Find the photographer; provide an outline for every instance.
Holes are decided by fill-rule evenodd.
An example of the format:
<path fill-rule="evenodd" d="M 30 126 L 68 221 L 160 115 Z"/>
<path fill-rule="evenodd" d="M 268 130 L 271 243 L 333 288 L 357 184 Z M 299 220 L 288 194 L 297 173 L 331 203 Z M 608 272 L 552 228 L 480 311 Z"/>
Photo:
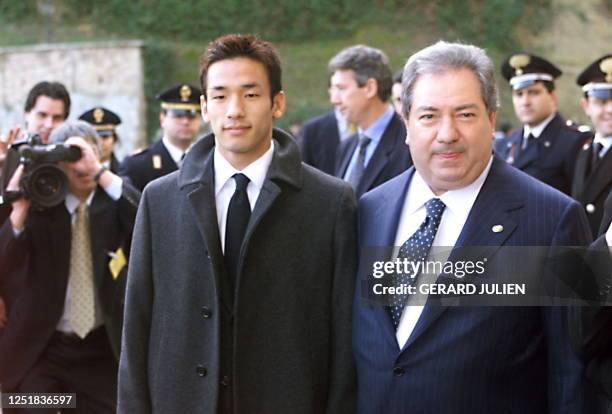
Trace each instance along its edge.
<path fill-rule="evenodd" d="M 70 111 L 71 100 L 69 94 L 64 85 L 58 82 L 42 81 L 33 86 L 26 99 L 24 110 L 25 132 L 39 134 L 45 143 L 49 139 L 50 132 L 66 120 Z M 22 132 L 20 126 L 16 126 L 9 129 L 5 136 L 0 136 L 0 170 L 2 169 L 8 149 L 13 141 L 17 139 Z M 6 292 L 0 287 L 0 330 L 4 327 L 6 320 L 6 308 L 5 299 L 11 299 L 6 297 Z M 0 197 L 0 226 L 4 223 L 8 209 Z"/>
<path fill-rule="evenodd" d="M 71 103 L 70 96 L 64 85 L 58 82 L 54 82 L 42 81 L 33 86 L 29 92 L 25 103 L 24 110 L 25 132 L 39 135 L 46 144 L 52 131 L 63 122 L 66 120 L 69 114 Z M 0 136 L 0 168 L 2 167 L 8 148 L 15 139 L 20 135 L 21 129 L 18 125 L 10 129 L 5 136 Z"/>
<path fill-rule="evenodd" d="M 19 290 L 8 317 L 0 345 L 0 381 L 4 392 L 72 392 L 77 394 L 77 404 L 81 412 L 115 412 L 117 364 L 122 323 L 125 280 L 120 274 L 120 264 L 113 263 L 121 248 L 127 252 L 140 194 L 135 188 L 101 165 L 99 137 L 91 126 L 82 121 L 66 123 L 55 129 L 48 140 L 50 144 L 63 144 L 80 149 L 79 160 L 57 162 L 67 177 L 68 193 L 58 205 L 41 208 L 31 199 L 22 197 L 12 201 L 9 218 L 0 229 L 0 272 Z M 24 175 L 32 181 L 28 166 L 20 165 L 11 176 L 7 191 L 24 191 Z"/>

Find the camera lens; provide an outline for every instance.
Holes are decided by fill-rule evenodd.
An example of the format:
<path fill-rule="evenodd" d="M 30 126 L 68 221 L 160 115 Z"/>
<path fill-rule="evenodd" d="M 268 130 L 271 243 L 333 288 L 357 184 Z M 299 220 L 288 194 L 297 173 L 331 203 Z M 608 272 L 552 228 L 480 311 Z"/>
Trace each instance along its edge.
<path fill-rule="evenodd" d="M 67 191 L 66 176 L 60 168 L 54 165 L 41 165 L 33 170 L 30 175 L 28 182 L 28 193 L 31 199 L 39 205 L 43 207 L 51 207 L 56 205 L 63 201 Z"/>

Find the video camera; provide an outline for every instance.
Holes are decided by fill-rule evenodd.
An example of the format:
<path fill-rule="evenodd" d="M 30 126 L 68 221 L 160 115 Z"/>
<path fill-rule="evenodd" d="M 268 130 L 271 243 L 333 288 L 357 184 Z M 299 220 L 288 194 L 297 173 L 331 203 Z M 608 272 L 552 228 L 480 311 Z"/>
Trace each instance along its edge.
<path fill-rule="evenodd" d="M 57 164 L 61 161 L 78 161 L 82 155 L 80 147 L 63 144 L 44 144 L 38 134 L 28 134 L 25 138 L 15 141 L 8 150 L 2 174 L 2 196 L 5 201 L 12 201 L 22 196 L 26 196 L 31 199 L 33 208 L 40 209 L 52 207 L 62 202 L 68 191 L 68 180 L 65 174 Z M 24 172 L 20 182 L 19 191 L 7 191 L 8 183 L 19 164 L 24 164 Z"/>

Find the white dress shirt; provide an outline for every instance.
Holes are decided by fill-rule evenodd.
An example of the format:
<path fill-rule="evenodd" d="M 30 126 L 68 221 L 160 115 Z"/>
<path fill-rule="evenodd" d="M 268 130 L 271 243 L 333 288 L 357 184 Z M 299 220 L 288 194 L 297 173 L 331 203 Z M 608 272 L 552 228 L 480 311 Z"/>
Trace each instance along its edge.
<path fill-rule="evenodd" d="M 525 124 L 523 130 L 523 136 L 522 149 L 525 149 L 527 145 L 527 137 L 531 134 L 533 138 L 537 139 L 541 135 L 543 131 L 556 115 L 556 112 L 553 112 L 550 116 L 545 119 L 540 123 L 533 128 Z"/>
<path fill-rule="evenodd" d="M 165 147 L 169 153 L 171 157 L 177 166 L 181 167 L 183 155 L 190 149 L 184 150 L 175 145 L 171 143 L 169 139 L 164 135 L 162 138 L 162 142 Z"/>
<path fill-rule="evenodd" d="M 215 197 L 220 239 L 223 253 L 225 246 L 225 236 L 227 215 L 229 204 L 235 190 L 236 186 L 235 180 L 232 178 L 234 174 L 241 173 L 248 177 L 250 181 L 247 186 L 247 194 L 252 212 L 260 193 L 273 157 L 274 149 L 274 141 L 272 140 L 270 147 L 264 154 L 241 171 L 236 170 L 221 154 L 215 147 L 214 151 Z"/>
<path fill-rule="evenodd" d="M 601 133 L 596 133 L 594 138 L 593 141 L 593 145 L 599 143 L 603 146 L 599 154 L 599 158 L 603 158 L 606 154 L 612 145 L 612 135 L 610 136 L 605 137 L 600 134 Z"/>
<path fill-rule="evenodd" d="M 59 331 L 66 333 L 74 333 L 74 332 L 70 323 L 70 310 L 71 306 L 70 293 L 70 285 L 68 282 L 66 293 L 63 313 L 56 328 Z M 66 209 L 71 216 L 71 222 L 73 225 L 76 218 L 76 211 L 81 201 L 77 197 L 70 193 L 68 193 L 64 201 Z M 122 191 L 122 180 L 117 176 L 108 187 L 104 189 L 111 198 L 116 201 L 121 197 Z M 97 295 L 94 295 L 95 305 L 95 315 L 96 321 L 92 330 L 103 324 L 101 309 Z M 86 203 L 89 209 L 96 191 L 95 189 L 90 194 L 86 200 Z M 92 233 L 91 238 L 96 237 Z"/>
<path fill-rule="evenodd" d="M 490 170 L 493 158 L 491 158 L 483 171 L 469 186 L 458 189 L 448 191 L 439 196 L 435 195 L 419 173 L 415 171 L 408 189 L 405 201 L 401 213 L 395 240 L 395 246 L 400 246 L 415 233 L 426 217 L 425 203 L 432 198 L 438 197 L 446 206 L 437 232 L 433 241 L 432 246 L 448 247 L 448 254 L 456 243 L 463 228 L 474 203 Z M 404 309 L 396 332 L 396 336 L 400 350 L 404 346 L 415 327 L 423 310 L 423 305 L 408 305 Z M 436 255 L 435 261 L 443 261 L 449 258 Z"/>

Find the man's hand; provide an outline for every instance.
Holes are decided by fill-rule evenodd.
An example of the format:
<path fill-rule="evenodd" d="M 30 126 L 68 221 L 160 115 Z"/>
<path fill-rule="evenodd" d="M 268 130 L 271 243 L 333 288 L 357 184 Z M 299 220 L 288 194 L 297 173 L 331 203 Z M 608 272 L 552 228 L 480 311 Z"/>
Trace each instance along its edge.
<path fill-rule="evenodd" d="M 10 128 L 6 136 L 0 136 L 0 167 L 3 165 L 6 158 L 6 155 L 9 147 L 12 143 L 19 135 L 20 131 L 20 126 L 15 126 L 17 127 Z"/>
<path fill-rule="evenodd" d="M 0 297 L 0 328 L 2 328 L 6 325 L 7 319 L 6 306 L 4 301 L 2 297 Z"/>
<path fill-rule="evenodd" d="M 101 168 L 101 164 L 99 160 L 99 156 L 94 149 L 93 146 L 81 137 L 71 137 L 64 142 L 67 145 L 80 147 L 82 155 L 80 159 L 73 162 L 65 161 L 65 167 L 66 166 L 74 171 L 78 177 L 89 177 L 92 179 Z"/>
<path fill-rule="evenodd" d="M 25 225 L 25 221 L 28 213 L 29 207 L 31 203 L 29 199 L 24 196 L 12 201 L 12 210 L 10 218 L 13 229 L 17 231 L 22 231 Z M 7 191 L 20 191 L 20 182 L 23 174 L 24 166 L 22 164 L 18 166 L 10 180 L 7 187 Z"/>

